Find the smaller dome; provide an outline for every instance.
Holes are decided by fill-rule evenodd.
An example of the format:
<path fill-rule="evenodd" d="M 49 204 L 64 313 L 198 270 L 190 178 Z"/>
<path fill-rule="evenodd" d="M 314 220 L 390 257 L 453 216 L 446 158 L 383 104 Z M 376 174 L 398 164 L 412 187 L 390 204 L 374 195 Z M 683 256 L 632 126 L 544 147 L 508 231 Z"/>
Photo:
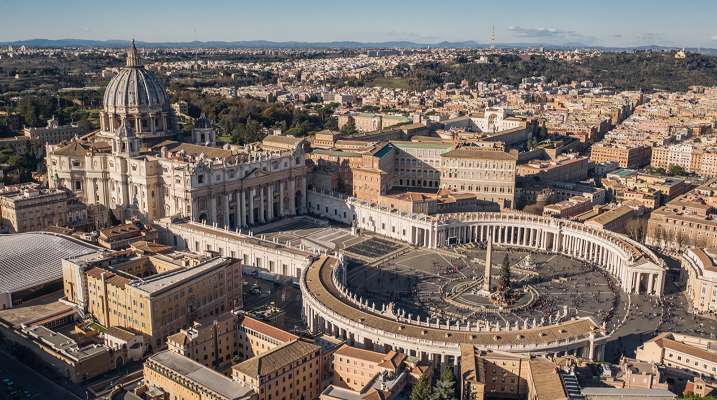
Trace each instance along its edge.
<path fill-rule="evenodd" d="M 195 129 L 211 129 L 212 125 L 208 118 L 206 117 L 204 113 L 202 113 L 195 123 L 194 126 Z"/>

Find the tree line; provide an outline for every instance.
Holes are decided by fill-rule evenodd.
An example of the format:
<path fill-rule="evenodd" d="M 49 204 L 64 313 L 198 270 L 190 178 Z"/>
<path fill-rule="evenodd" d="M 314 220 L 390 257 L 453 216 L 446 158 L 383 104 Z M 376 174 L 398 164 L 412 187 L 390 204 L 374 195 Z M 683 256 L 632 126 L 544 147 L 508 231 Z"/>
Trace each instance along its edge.
<path fill-rule="evenodd" d="M 207 95 L 189 91 L 179 92 L 175 97 L 188 102 L 190 116 L 197 118 L 203 113 L 214 123 L 215 127 L 220 135 L 231 137 L 231 143 L 244 144 L 259 141 L 266 135 L 269 129 L 278 128 L 288 135 L 300 137 L 306 136 L 311 132 L 323 129 L 336 129 L 336 119 L 331 117 L 336 105 L 315 105 L 307 109 L 298 107 L 294 105 L 277 102 L 271 102 L 247 97 L 227 98 L 221 96 Z"/>
<path fill-rule="evenodd" d="M 675 59 L 674 53 L 646 52 L 606 53 L 577 62 L 554 59 L 539 55 L 525 56 L 509 55 L 491 56 L 488 63 L 467 62 L 443 63 L 434 62 L 420 63 L 413 66 L 397 65 L 390 74 L 396 79 L 403 79 L 408 81 L 410 89 L 420 91 L 439 87 L 445 83 L 467 81 L 472 84 L 481 81 L 519 85 L 523 78 L 534 76 L 545 76 L 549 82 L 556 82 L 566 84 L 588 80 L 619 90 L 657 90 L 684 91 L 693 85 L 717 86 L 717 57 L 689 53 L 685 59 Z M 377 77 L 370 75 L 361 81 L 350 83 L 355 86 L 367 85 Z"/>

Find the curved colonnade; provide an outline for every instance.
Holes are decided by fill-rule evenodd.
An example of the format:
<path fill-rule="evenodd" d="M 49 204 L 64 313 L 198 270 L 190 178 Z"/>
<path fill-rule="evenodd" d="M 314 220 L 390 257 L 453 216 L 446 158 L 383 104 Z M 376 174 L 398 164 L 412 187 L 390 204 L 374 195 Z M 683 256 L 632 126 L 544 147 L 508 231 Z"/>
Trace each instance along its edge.
<path fill-rule="evenodd" d="M 599 360 L 603 344 L 611 335 L 600 329 L 591 318 L 561 319 L 550 325 L 534 324 L 519 326 L 485 326 L 475 329 L 470 323 L 465 326 L 435 323 L 407 318 L 383 307 L 379 310 L 374 306 L 355 298 L 345 290 L 345 273 L 341 257 L 322 256 L 303 271 L 300 281 L 304 317 L 310 330 L 315 333 L 322 332 L 342 338 L 354 345 L 380 351 L 397 350 L 421 359 L 444 363 L 458 363 L 461 344 L 471 344 L 481 348 L 518 353 L 545 354 L 574 354 Z M 625 292 L 662 295 L 666 268 L 663 261 L 646 247 L 622 235 L 578 223 L 522 213 L 461 213 L 419 219 L 420 225 L 391 228 L 393 232 L 410 231 L 411 244 L 421 247 L 449 246 L 464 243 L 484 242 L 490 237 L 496 245 L 560 254 L 594 264 L 605 269 L 618 281 Z M 373 216 L 354 208 L 358 227 L 365 229 L 371 226 Z M 396 222 L 385 217 L 381 219 L 382 228 Z M 400 221 L 416 219 L 399 213 Z M 380 209 L 389 214 L 397 213 Z"/>

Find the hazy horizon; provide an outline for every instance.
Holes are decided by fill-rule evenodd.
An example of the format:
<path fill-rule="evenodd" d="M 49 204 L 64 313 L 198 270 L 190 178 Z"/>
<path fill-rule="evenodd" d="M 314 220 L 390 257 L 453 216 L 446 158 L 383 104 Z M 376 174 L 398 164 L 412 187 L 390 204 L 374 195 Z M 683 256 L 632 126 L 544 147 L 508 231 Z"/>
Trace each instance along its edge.
<path fill-rule="evenodd" d="M 299 2 L 289 0 L 247 1 L 212 0 L 201 3 L 186 0 L 145 2 L 130 0 L 119 2 L 72 0 L 60 2 L 0 0 L 0 42 L 36 39 L 137 40 L 149 42 L 232 41 L 250 41 L 254 40 L 312 42 L 350 41 L 363 42 L 407 41 L 425 43 L 474 41 L 489 44 L 493 25 L 497 43 L 511 43 L 624 47 L 655 45 L 675 47 L 717 47 L 717 28 L 712 21 L 717 12 L 717 1 L 695 0 L 678 3 L 666 0 L 601 1 L 565 0 L 480 2 L 465 0 L 447 0 L 438 4 L 422 0 L 407 2 L 366 0 L 360 3 L 339 4 L 323 0 Z"/>

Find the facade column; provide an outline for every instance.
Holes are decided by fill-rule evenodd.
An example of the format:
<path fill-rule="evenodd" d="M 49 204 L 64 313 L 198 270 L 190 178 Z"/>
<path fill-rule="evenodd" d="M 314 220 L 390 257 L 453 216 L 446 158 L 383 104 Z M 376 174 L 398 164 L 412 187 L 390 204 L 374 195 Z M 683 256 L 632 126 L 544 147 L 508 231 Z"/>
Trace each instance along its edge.
<path fill-rule="evenodd" d="M 266 198 L 265 193 L 265 187 L 261 186 L 260 188 L 259 186 L 259 222 L 263 225 L 266 221 L 265 217 L 266 211 L 266 206 L 265 202 Z"/>
<path fill-rule="evenodd" d="M 296 194 L 296 183 L 294 179 L 290 179 L 289 182 L 289 194 L 288 192 L 289 200 L 289 215 L 295 215 L 297 214 L 295 198 Z"/>
<path fill-rule="evenodd" d="M 211 223 L 213 224 L 217 222 L 216 198 L 212 195 L 210 195 L 210 213 Z"/>
<path fill-rule="evenodd" d="M 238 204 L 239 210 L 238 215 L 239 215 L 238 219 L 240 226 L 244 227 L 247 225 L 246 216 L 246 205 L 245 192 L 246 191 L 242 190 L 238 192 L 240 197 L 239 202 L 239 206 Z"/>
<path fill-rule="evenodd" d="M 249 197 L 249 225 L 254 225 L 255 221 L 254 220 L 254 198 L 256 194 L 256 190 L 253 186 L 250 190 Z"/>
<path fill-rule="evenodd" d="M 280 217 L 284 217 L 285 213 L 284 205 L 285 189 L 285 184 L 287 183 L 283 180 L 279 182 L 280 195 L 279 196 L 279 215 Z"/>
<path fill-rule="evenodd" d="M 223 218 L 223 222 L 225 227 L 228 227 L 230 223 L 229 216 L 229 206 L 230 198 L 229 193 L 225 193 L 223 197 L 224 204 L 223 205 L 223 211 L 224 213 Z"/>
<path fill-rule="evenodd" d="M 233 208 L 232 208 L 234 212 L 234 227 L 232 228 L 237 228 L 241 226 L 240 211 L 240 191 L 236 190 L 233 193 L 233 197 L 235 202 Z"/>
<path fill-rule="evenodd" d="M 274 183 L 272 183 L 267 186 L 267 215 L 268 221 L 272 221 L 274 218 L 274 194 L 273 187 Z"/>
<path fill-rule="evenodd" d="M 648 285 L 648 294 L 653 294 L 654 292 L 655 282 L 656 278 L 656 274 L 649 274 Z"/>
<path fill-rule="evenodd" d="M 532 247 L 533 243 L 533 230 L 532 228 L 528 228 L 527 231 L 528 235 L 528 241 L 527 239 L 528 245 L 527 243 L 528 247 Z"/>

